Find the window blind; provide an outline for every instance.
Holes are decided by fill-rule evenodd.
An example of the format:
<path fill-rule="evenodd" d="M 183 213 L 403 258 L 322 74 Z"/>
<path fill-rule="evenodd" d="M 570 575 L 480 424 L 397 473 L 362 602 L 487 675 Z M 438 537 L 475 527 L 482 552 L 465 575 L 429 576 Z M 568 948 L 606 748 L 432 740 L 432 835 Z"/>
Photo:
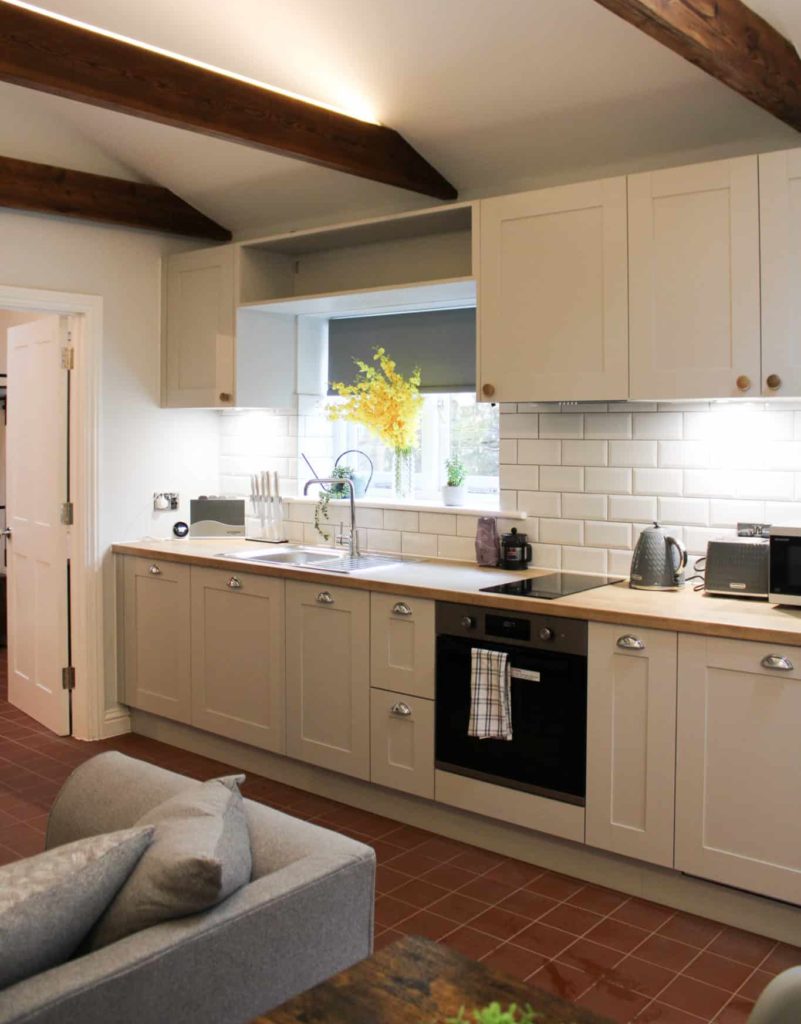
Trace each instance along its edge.
<path fill-rule="evenodd" d="M 476 384 L 476 308 L 451 309 L 362 317 L 334 318 L 329 322 L 329 361 L 328 370 L 329 394 L 335 394 L 330 388 L 331 381 L 351 383 L 356 373 L 354 357 L 371 364 L 374 349 L 382 346 L 396 362 L 399 372 L 408 376 L 417 365 L 421 370 L 421 390 L 425 392 L 474 392 Z"/>

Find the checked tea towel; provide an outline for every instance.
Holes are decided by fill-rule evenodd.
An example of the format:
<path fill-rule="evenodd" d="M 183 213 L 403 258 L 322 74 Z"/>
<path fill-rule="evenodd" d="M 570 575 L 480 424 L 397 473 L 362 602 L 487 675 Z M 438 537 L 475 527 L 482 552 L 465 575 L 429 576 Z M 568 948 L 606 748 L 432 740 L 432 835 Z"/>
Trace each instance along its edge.
<path fill-rule="evenodd" d="M 511 741 L 513 737 L 511 715 L 511 669 L 507 652 L 473 648 L 471 652 L 471 705 L 468 735 L 482 739 L 490 738 Z"/>

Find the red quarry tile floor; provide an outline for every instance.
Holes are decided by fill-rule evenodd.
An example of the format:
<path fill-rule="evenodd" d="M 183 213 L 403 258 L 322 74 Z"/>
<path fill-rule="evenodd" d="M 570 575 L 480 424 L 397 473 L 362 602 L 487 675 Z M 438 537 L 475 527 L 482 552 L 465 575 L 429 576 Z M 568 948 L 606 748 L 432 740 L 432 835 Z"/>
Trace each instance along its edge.
<path fill-rule="evenodd" d="M 744 1024 L 758 994 L 777 972 L 801 962 L 800 949 L 504 857 L 251 774 L 242 789 L 248 797 L 373 845 L 377 855 L 376 947 L 381 947 L 407 934 L 419 934 L 448 945 L 499 970 L 589 1008 L 621 1024 Z M 7 702 L 5 652 L 0 652 L 0 865 L 42 850 L 48 810 L 58 789 L 75 766 L 104 749 L 115 749 L 195 778 L 209 778 L 234 768 L 134 734 L 93 744 L 55 737 Z"/>

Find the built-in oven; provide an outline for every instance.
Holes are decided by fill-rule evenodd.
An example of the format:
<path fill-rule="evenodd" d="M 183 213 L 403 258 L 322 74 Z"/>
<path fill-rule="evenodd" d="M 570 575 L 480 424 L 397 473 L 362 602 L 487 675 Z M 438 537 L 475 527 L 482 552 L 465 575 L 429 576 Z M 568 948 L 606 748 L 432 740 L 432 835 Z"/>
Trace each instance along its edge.
<path fill-rule="evenodd" d="M 801 527 L 770 527 L 769 542 L 770 546 L 769 557 L 769 601 L 773 603 L 801 606 Z"/>
<path fill-rule="evenodd" d="M 437 639 L 435 726 L 436 769 L 581 806 L 585 803 L 587 703 L 587 622 L 537 614 L 507 614 L 491 609 L 438 602 L 436 615 Z M 511 740 L 469 736 L 468 730 L 471 707 L 471 656 L 474 648 L 506 652 L 511 673 Z"/>

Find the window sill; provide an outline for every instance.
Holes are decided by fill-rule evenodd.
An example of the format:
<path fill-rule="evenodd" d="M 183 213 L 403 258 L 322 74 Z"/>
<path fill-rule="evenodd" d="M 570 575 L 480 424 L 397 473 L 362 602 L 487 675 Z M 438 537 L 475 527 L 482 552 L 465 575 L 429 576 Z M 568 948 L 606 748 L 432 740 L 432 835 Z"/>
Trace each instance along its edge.
<path fill-rule="evenodd" d="M 404 501 L 388 499 L 356 498 L 357 508 L 372 508 L 416 512 L 433 512 L 475 516 L 490 515 L 510 520 L 526 520 L 527 512 L 516 510 L 505 510 L 486 504 L 475 503 L 462 506 L 447 506 L 440 502 L 433 500 L 412 499 Z M 284 502 L 313 505 L 317 503 L 317 496 L 286 497 Z M 348 502 L 347 498 L 331 500 L 332 504 L 344 504 Z"/>

